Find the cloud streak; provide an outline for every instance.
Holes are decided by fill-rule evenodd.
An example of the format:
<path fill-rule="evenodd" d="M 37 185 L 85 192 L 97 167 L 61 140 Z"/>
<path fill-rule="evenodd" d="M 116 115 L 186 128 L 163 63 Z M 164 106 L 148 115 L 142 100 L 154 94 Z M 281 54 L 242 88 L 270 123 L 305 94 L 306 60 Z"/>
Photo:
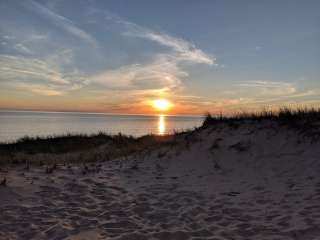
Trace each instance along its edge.
<path fill-rule="evenodd" d="M 310 101 L 315 101 L 320 100 L 319 95 L 319 89 L 302 89 L 295 83 L 284 82 L 278 81 L 258 81 L 244 81 L 233 85 L 238 89 L 231 91 L 229 91 L 224 94 L 226 96 L 238 96 L 239 102 L 231 103 L 236 107 L 244 107 L 246 108 L 256 106 L 254 107 L 263 106 L 274 106 L 288 104 L 296 104 L 305 102 Z"/>
<path fill-rule="evenodd" d="M 276 81 L 244 81 L 242 82 L 234 85 L 234 86 L 239 87 L 243 89 L 249 89 L 253 90 L 254 88 L 255 93 L 259 95 L 259 96 L 263 95 L 276 96 L 281 96 L 293 94 L 297 92 L 297 88 L 295 83 L 282 82 Z"/>
<path fill-rule="evenodd" d="M 152 90 L 161 89 L 164 91 L 174 90 L 180 87 L 182 83 L 180 79 L 189 75 L 180 69 L 177 65 L 176 60 L 166 55 L 157 55 L 152 63 L 146 64 L 134 64 L 120 67 L 120 68 L 105 71 L 92 77 L 91 80 L 106 87 L 110 89 L 127 90 Z"/>
<path fill-rule="evenodd" d="M 155 47 L 141 58 L 137 56 L 132 62 L 134 55 L 130 57 L 131 62 L 116 68 L 112 67 L 112 64 L 98 67 L 85 75 L 78 70 L 79 66 L 83 67 L 83 62 L 88 61 L 87 56 L 82 56 L 82 52 L 94 50 L 99 44 L 96 39 L 77 25 L 67 17 L 60 15 L 58 11 L 50 9 L 44 4 L 35 1 L 29 0 L 22 3 L 25 10 L 35 15 L 37 19 L 44 20 L 45 29 L 40 25 L 38 29 L 31 26 L 27 29 L 8 30 L 8 36 L 13 35 L 15 39 L 2 39 L 10 45 L 13 55 L 0 54 L 0 86 L 10 87 L 35 94 L 47 96 L 57 96 L 66 94 L 91 84 L 88 89 L 95 89 L 103 97 L 107 91 L 115 105 L 121 102 L 117 100 L 117 93 L 120 92 L 132 100 L 142 102 L 147 99 L 163 96 L 174 98 L 175 93 L 184 90 L 184 82 L 189 76 L 187 69 L 190 64 L 202 64 L 210 66 L 216 65 L 216 59 L 212 56 L 199 48 L 194 44 L 182 38 L 150 29 L 114 16 L 106 11 L 101 11 L 102 18 L 112 22 L 116 27 L 107 33 L 117 35 L 123 40 L 130 42 L 134 37 L 140 42 L 150 42 L 161 47 Z M 82 48 L 70 46 L 68 42 L 74 42 L 74 37 L 88 44 Z M 102 45 L 98 55 L 104 60 L 106 54 Z M 103 27 L 102 21 L 97 21 L 98 28 L 105 31 L 110 30 Z M 93 17 L 97 17 L 97 12 L 93 12 Z M 130 49 L 125 54 L 130 55 Z M 87 96 L 93 93 L 87 92 Z M 9 84 L 4 84 L 5 80 Z"/>
<path fill-rule="evenodd" d="M 49 20 L 55 25 L 62 28 L 67 32 L 72 35 L 88 43 L 94 47 L 98 47 L 98 43 L 96 39 L 86 32 L 77 26 L 69 19 L 54 12 L 37 2 L 30 0 L 30 5 L 26 5 L 30 8 Z"/>
<path fill-rule="evenodd" d="M 176 91 L 183 89 L 183 80 L 189 76 L 187 71 L 182 69 L 181 64 L 188 62 L 194 64 L 205 64 L 211 66 L 216 64 L 216 59 L 195 46 L 195 45 L 181 38 L 178 38 L 162 32 L 157 32 L 150 29 L 128 21 L 116 16 L 107 13 L 106 19 L 122 26 L 122 35 L 128 37 L 141 38 L 158 44 L 167 47 L 167 50 L 161 50 L 153 55 L 152 60 L 147 63 L 138 63 L 126 65 L 121 67 L 101 72 L 90 78 L 94 83 L 101 85 L 109 89 L 126 90 L 137 93 L 138 90 L 140 95 L 151 96 L 171 93 L 172 96 Z"/>
<path fill-rule="evenodd" d="M 207 64 L 210 65 L 216 65 L 216 59 L 195 46 L 195 44 L 189 42 L 181 38 L 175 37 L 163 32 L 157 32 L 147 28 L 143 27 L 131 22 L 120 19 L 115 20 L 121 24 L 125 26 L 127 30 L 124 34 L 128 36 L 144 38 L 170 48 L 175 51 L 176 56 L 178 60 L 190 61 L 190 62 Z"/>
<path fill-rule="evenodd" d="M 33 58 L 27 58 L 20 56 L 10 56 L 1 54 L 0 57 L 0 85 L 7 86 L 9 85 L 16 88 L 22 88 L 41 95 L 61 95 L 67 92 L 81 88 L 88 83 L 87 79 L 76 69 L 66 72 L 59 67 L 59 59 L 56 63 L 53 59 L 44 60 Z"/>

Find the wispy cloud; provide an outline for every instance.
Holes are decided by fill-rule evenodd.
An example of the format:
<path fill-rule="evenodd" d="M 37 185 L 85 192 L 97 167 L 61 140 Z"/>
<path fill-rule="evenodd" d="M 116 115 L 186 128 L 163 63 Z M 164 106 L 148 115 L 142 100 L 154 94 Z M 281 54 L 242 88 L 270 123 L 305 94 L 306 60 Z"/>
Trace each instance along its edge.
<path fill-rule="evenodd" d="M 34 54 L 35 54 L 36 51 L 35 50 L 43 41 L 47 40 L 47 35 L 34 32 L 32 32 L 32 33 L 26 36 L 24 36 L 24 39 L 19 41 L 13 45 L 14 49 L 18 51 L 20 53 L 29 55 Z M 13 38 L 11 39 L 15 39 L 16 42 L 19 39 Z"/>
<path fill-rule="evenodd" d="M 181 66 L 184 62 L 188 62 L 192 64 L 197 64 L 216 65 L 216 59 L 199 48 L 190 42 L 163 32 L 157 32 L 147 28 L 108 13 L 106 13 L 106 19 L 120 25 L 121 34 L 129 38 L 139 38 L 154 42 L 162 46 L 168 47 L 167 49 L 157 50 L 148 62 L 131 64 L 119 67 L 114 69 L 103 71 L 91 77 L 92 82 L 102 85 L 110 89 L 130 90 L 130 94 L 138 94 L 145 97 L 165 94 L 170 93 L 172 98 L 174 93 L 183 88 L 184 79 L 189 76 L 188 72 Z"/>
<path fill-rule="evenodd" d="M 274 81 L 244 81 L 233 85 L 244 89 L 249 89 L 255 92 L 253 93 L 260 96 L 262 95 L 277 96 L 281 96 L 293 94 L 297 92 L 297 87 L 295 83 L 284 82 Z"/>
<path fill-rule="evenodd" d="M 17 44 L 13 47 L 18 51 L 26 54 L 30 54 L 32 53 L 32 49 L 31 51 L 27 46 L 24 45 L 26 44 L 20 43 Z"/>
<path fill-rule="evenodd" d="M 319 89 L 306 89 L 302 88 L 295 82 L 269 81 L 244 81 L 233 85 L 237 88 L 224 93 L 225 95 L 242 97 L 243 100 L 236 105 L 245 107 L 254 106 L 282 105 L 287 104 L 295 104 L 313 100 L 320 100 Z"/>
<path fill-rule="evenodd" d="M 79 89 L 88 83 L 87 79 L 76 69 L 71 70 L 66 72 L 60 68 L 60 61 L 58 60 L 55 62 L 54 58 L 45 60 L 28 58 L 20 56 L 16 56 L 0 55 L 0 84 L 6 86 L 10 85 L 12 87 L 23 88 L 32 92 L 44 95 L 60 95 L 73 90 Z"/>
<path fill-rule="evenodd" d="M 64 91 L 62 90 L 56 89 L 56 87 L 52 86 L 38 84 L 28 83 L 28 84 L 21 82 L 17 83 L 13 83 L 15 84 L 13 86 L 17 89 L 18 89 L 22 91 L 36 93 L 34 94 L 45 96 L 59 96 L 64 94 Z"/>
<path fill-rule="evenodd" d="M 140 26 L 134 23 L 117 18 L 117 22 L 126 26 L 127 30 L 124 34 L 128 36 L 144 38 L 170 48 L 175 51 L 176 57 L 180 60 L 190 61 L 196 63 L 202 63 L 210 65 L 216 64 L 216 58 L 206 53 L 202 50 L 198 48 L 192 43 L 185 40 L 181 38 L 175 37 L 166 33 L 162 32 L 157 32 L 152 30 L 145 27 Z"/>
<path fill-rule="evenodd" d="M 67 32 L 80 39 L 90 44 L 95 47 L 97 47 L 98 43 L 96 39 L 85 31 L 81 29 L 81 28 L 77 26 L 69 19 L 65 17 L 54 12 L 40 3 L 31 0 L 27 2 L 26 3 L 29 8 L 30 6 L 30 8 L 43 16 L 48 19 L 55 25 L 62 28 Z"/>
<path fill-rule="evenodd" d="M 92 77 L 91 80 L 104 86 L 108 87 L 110 89 L 135 90 L 139 89 L 141 90 L 162 89 L 167 91 L 177 89 L 181 84 L 181 78 L 188 76 L 188 74 L 180 69 L 177 65 L 176 61 L 169 56 L 165 55 L 157 55 L 152 63 L 146 64 L 134 64 L 120 67 L 120 68 L 105 71 Z"/>
<path fill-rule="evenodd" d="M 83 98 L 92 98 L 92 103 L 98 103 L 110 110 L 117 109 L 124 111 L 145 107 L 151 99 L 158 97 L 167 97 L 175 101 L 177 105 L 191 104 L 195 109 L 199 106 L 210 106 L 211 102 L 207 99 L 200 99 L 196 96 L 176 96 L 184 93 L 185 82 L 189 77 L 188 67 L 193 64 L 202 64 L 211 67 L 217 65 L 215 57 L 208 53 L 192 42 L 164 31 L 157 31 L 122 19 L 118 17 L 110 17 L 109 13 L 100 14 L 100 18 L 96 18 L 96 12 L 94 12 L 94 20 L 100 20 L 90 24 L 100 24 L 96 28 L 110 34 L 124 42 L 128 42 L 128 52 L 119 52 L 119 56 L 124 55 L 129 57 L 124 59 L 127 64 L 119 65 L 108 60 L 106 48 L 99 46 L 99 58 L 94 58 L 91 50 L 99 45 L 96 39 L 68 18 L 59 14 L 58 8 L 51 8 L 44 4 L 32 0 L 21 3 L 28 8 L 28 12 L 35 13 L 37 19 L 44 19 L 44 24 L 36 27 L 27 25 L 27 29 L 19 29 L 20 24 L 17 24 L 17 30 L 7 31 L 8 37 L 2 39 L 10 46 L 10 53 L 4 52 L 0 57 L 0 86 L 12 89 L 17 89 L 22 92 L 46 96 L 58 96 L 70 93 L 70 98 L 74 97 L 71 92 L 91 84 L 86 90 L 81 92 Z M 138 55 L 130 48 L 132 43 L 152 43 L 152 48 Z M 88 44 L 79 46 L 79 42 L 74 46 L 68 43 L 75 41 L 74 37 Z M 112 21 L 113 25 L 109 28 L 105 27 L 101 19 Z M 86 67 L 84 63 L 89 62 L 92 58 L 99 64 Z M 96 37 L 101 40 L 105 37 L 97 33 Z M 79 71 L 80 67 L 86 71 L 87 75 Z"/>

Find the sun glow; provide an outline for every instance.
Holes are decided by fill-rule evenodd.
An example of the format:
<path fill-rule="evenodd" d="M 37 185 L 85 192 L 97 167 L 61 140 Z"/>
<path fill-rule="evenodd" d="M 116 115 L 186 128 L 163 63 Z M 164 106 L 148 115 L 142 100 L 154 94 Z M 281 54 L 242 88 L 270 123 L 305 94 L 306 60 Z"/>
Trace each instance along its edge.
<path fill-rule="evenodd" d="M 167 111 L 172 107 L 172 103 L 169 101 L 165 99 L 157 99 L 152 102 L 152 105 L 156 110 L 161 111 Z"/>

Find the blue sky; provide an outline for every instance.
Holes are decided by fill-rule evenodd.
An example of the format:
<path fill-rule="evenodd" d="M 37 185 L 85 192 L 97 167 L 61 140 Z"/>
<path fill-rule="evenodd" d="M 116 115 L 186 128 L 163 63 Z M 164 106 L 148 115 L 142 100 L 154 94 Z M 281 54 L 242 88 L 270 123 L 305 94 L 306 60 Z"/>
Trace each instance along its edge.
<path fill-rule="evenodd" d="M 0 109 L 22 109 L 35 110 L 152 113 L 150 102 L 158 98 L 167 98 L 174 104 L 173 113 L 180 114 L 200 114 L 206 111 L 229 111 L 288 105 L 300 105 L 319 106 L 320 100 L 320 20 L 320 1 L 213 1 L 96 1 L 92 0 L 84 1 L 10 1 L 0 0 Z"/>

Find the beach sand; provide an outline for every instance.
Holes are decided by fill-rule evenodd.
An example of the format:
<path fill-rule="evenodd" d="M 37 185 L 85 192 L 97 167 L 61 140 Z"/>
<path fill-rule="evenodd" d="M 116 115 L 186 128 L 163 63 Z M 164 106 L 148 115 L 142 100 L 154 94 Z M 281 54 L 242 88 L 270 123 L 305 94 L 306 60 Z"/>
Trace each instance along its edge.
<path fill-rule="evenodd" d="M 90 163 L 85 167 L 79 164 L 58 164 L 57 169 L 48 175 L 45 166 L 32 166 L 27 171 L 23 165 L 1 168 L 0 179 L 6 176 L 7 182 L 6 186 L 0 186 L 0 239 L 115 239 L 128 240 L 159 239 L 163 240 L 208 239 L 299 239 L 303 240 L 320 239 L 320 142 L 298 134 L 295 130 L 289 129 L 271 121 L 264 121 L 258 124 L 247 123 L 237 127 L 231 127 L 223 124 L 200 129 L 178 136 L 176 144 L 171 146 L 165 146 L 149 152 L 103 162 Z"/>

